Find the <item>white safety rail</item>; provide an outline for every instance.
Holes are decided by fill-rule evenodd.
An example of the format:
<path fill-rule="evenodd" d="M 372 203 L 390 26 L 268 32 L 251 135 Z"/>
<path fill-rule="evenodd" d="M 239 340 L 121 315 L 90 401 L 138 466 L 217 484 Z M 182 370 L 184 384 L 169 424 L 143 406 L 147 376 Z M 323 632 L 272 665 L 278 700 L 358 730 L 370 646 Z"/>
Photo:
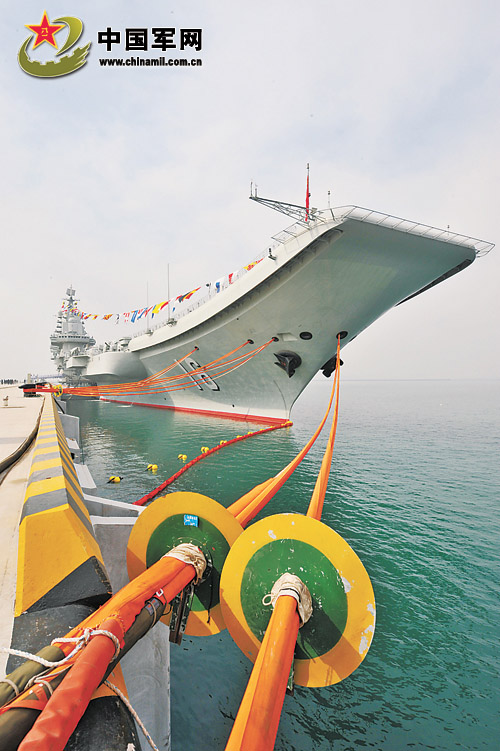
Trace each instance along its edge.
<path fill-rule="evenodd" d="M 300 220 L 276 234 L 272 237 L 273 243 L 267 246 L 266 250 L 258 254 L 250 263 L 262 260 L 273 255 L 282 245 L 293 237 L 296 238 L 309 231 L 320 223 L 333 221 L 339 224 L 348 219 L 359 221 L 386 227 L 402 232 L 438 240 L 448 243 L 461 245 L 474 249 L 477 257 L 485 256 L 495 244 L 454 232 L 448 228 L 444 230 L 431 226 L 361 207 L 351 205 L 332 208 L 320 211 L 312 209 L 308 221 Z M 227 274 L 220 282 L 218 290 L 214 284 L 206 285 L 205 293 L 196 297 L 195 301 L 179 310 L 174 302 L 175 312 L 171 312 L 170 322 L 173 323 L 203 305 L 231 285 Z M 169 325 L 169 321 L 164 321 L 134 334 L 134 338 L 163 327 Z M 243 268 L 233 274 L 231 284 L 253 270 Z"/>
<path fill-rule="evenodd" d="M 345 206 L 330 210 L 335 219 L 343 221 L 348 218 L 383 226 L 400 231 L 427 237 L 449 243 L 467 246 L 474 249 L 477 257 L 484 256 L 494 247 L 493 243 L 453 232 L 448 228 L 444 230 L 431 226 L 364 208 L 355 206 Z"/>

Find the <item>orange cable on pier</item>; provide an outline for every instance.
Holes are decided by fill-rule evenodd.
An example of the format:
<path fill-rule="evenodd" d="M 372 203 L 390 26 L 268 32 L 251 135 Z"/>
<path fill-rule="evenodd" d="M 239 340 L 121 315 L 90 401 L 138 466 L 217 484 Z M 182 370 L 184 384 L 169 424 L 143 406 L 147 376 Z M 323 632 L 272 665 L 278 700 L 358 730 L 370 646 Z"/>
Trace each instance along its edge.
<path fill-rule="evenodd" d="M 109 635 L 97 634 L 89 643 L 64 680 L 56 689 L 32 727 L 18 747 L 20 751 L 53 751 L 64 748 L 71 735 L 86 709 L 95 690 L 101 683 L 115 651 L 115 646 Z M 117 636 L 123 631 L 117 620 L 110 618 L 101 623 L 101 629 Z"/>
<path fill-rule="evenodd" d="M 130 582 L 62 639 L 54 641 L 67 657 L 75 648 L 74 641 L 84 636 L 87 630 L 106 630 L 114 635 L 114 639 L 97 633 L 86 646 L 63 664 L 54 667 L 44 674 L 44 684 L 39 683 L 21 693 L 7 705 L 0 709 L 0 723 L 4 714 L 17 707 L 29 708 L 41 711 L 33 726 L 19 746 L 19 751 L 63 751 L 68 739 L 85 711 L 94 689 L 98 687 L 105 676 L 115 651 L 115 638 L 124 648 L 124 636 L 131 627 L 146 601 L 154 597 L 164 604 L 168 603 L 199 575 L 195 566 L 168 554 Z M 48 700 L 44 686 L 52 683 L 56 686 Z"/>

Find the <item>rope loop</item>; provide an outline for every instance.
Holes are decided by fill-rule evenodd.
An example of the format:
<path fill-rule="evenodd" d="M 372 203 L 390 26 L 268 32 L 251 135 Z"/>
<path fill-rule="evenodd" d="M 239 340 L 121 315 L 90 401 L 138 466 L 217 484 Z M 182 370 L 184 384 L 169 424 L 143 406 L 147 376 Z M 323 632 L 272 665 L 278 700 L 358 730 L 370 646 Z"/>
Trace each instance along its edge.
<path fill-rule="evenodd" d="M 54 666 L 62 664 L 67 661 L 88 644 L 92 637 L 99 635 L 104 635 L 111 639 L 115 645 L 115 652 L 112 658 L 113 661 L 118 655 L 120 651 L 120 643 L 118 637 L 111 632 L 106 630 L 85 628 L 82 634 L 77 637 L 63 637 L 54 639 L 51 643 L 51 645 L 55 645 L 63 643 L 75 643 L 75 647 L 69 655 L 58 662 L 54 663 Z"/>
<path fill-rule="evenodd" d="M 299 577 L 290 573 L 284 573 L 275 583 L 272 588 L 271 593 L 266 594 L 262 599 L 262 603 L 266 606 L 270 605 L 274 608 L 279 597 L 285 595 L 292 596 L 297 602 L 297 609 L 299 616 L 301 628 L 310 618 L 312 613 L 312 599 L 309 590 Z"/>
<path fill-rule="evenodd" d="M 162 556 L 164 558 L 171 557 L 194 566 L 196 573 L 196 577 L 194 583 L 198 584 L 201 580 L 205 571 L 207 563 L 204 555 L 200 548 L 190 543 L 181 543 Z"/>
<path fill-rule="evenodd" d="M 4 679 L 0 680 L 0 683 L 5 683 L 9 685 L 15 693 L 16 698 L 20 693 L 18 686 L 11 680 L 6 677 Z"/>
<path fill-rule="evenodd" d="M 92 637 L 99 635 L 104 635 L 111 639 L 115 645 L 115 652 L 112 658 L 113 661 L 118 655 L 121 649 L 120 642 L 117 636 L 109 631 L 101 629 L 92 629 L 86 628 L 80 636 L 76 637 L 62 637 L 52 640 L 51 645 L 58 645 L 64 643 L 74 643 L 75 647 L 68 655 L 57 661 L 49 661 L 35 654 L 30 653 L 26 651 L 3 647 L 0 647 L 0 651 L 11 655 L 21 657 L 27 660 L 33 661 L 47 668 L 54 668 L 62 665 L 68 662 L 81 650 L 88 644 Z M 15 684 L 5 677 L 0 683 L 5 682 L 15 690 Z"/>

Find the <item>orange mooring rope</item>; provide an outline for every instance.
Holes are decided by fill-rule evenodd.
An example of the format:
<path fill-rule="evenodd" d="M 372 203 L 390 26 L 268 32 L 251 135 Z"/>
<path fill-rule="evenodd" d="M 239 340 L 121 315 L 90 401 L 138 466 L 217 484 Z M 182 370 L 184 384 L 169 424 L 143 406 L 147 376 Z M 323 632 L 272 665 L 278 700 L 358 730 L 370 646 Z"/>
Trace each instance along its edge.
<path fill-rule="evenodd" d="M 241 702 L 225 751 L 266 751 L 273 748 L 278 728 L 294 651 L 299 629 L 299 618 L 296 601 L 292 596 L 284 595 L 278 598 L 270 620 L 244 695 Z M 254 722 L 254 718 L 258 718 L 258 722 Z"/>
<path fill-rule="evenodd" d="M 284 594 L 277 599 L 246 689 L 239 708 L 225 751 L 273 751 L 278 728 L 299 629 L 299 616 L 297 610 L 297 601 L 291 596 Z M 323 426 L 331 406 L 334 393 L 336 397 L 332 427 L 322 463 L 308 510 L 307 515 L 320 520 L 330 469 L 338 417 L 339 392 L 340 336 L 337 343 L 337 354 L 335 375 L 329 407 L 320 427 Z M 253 499 L 236 518 L 248 517 L 248 511 L 257 502 Z M 272 481 L 268 481 L 265 485 L 262 496 L 269 492 Z"/>
<path fill-rule="evenodd" d="M 233 513 L 242 526 L 246 526 L 278 491 L 291 475 L 311 448 L 321 431 L 326 421 L 332 405 L 339 378 L 339 342 L 337 349 L 337 365 L 329 403 L 325 414 L 316 431 L 296 457 L 282 470 L 275 477 L 270 479 L 261 485 L 261 491 L 255 496 L 255 488 L 240 498 L 227 509 Z"/>
<path fill-rule="evenodd" d="M 219 378 L 230 373 L 260 353 L 274 341 L 274 337 L 267 342 L 242 355 L 230 357 L 249 344 L 253 344 L 252 340 L 247 340 L 242 344 L 232 350 L 202 366 L 181 374 L 166 376 L 165 374 L 197 351 L 196 347 L 179 359 L 159 372 L 138 381 L 116 384 L 98 386 L 70 387 L 63 390 L 63 394 L 92 397 L 115 397 L 119 395 L 144 395 L 161 393 L 195 387 L 199 384 L 193 379 L 198 375 L 213 373 L 215 377 Z M 40 388 L 38 392 L 55 392 L 53 388 Z"/>
<path fill-rule="evenodd" d="M 340 337 L 337 346 L 337 355 L 334 385 L 336 389 L 336 394 L 333 421 L 327 445 L 310 503 L 306 515 L 320 521 L 321 518 L 331 465 L 338 419 L 339 393 L 340 379 L 339 375 L 340 361 Z"/>

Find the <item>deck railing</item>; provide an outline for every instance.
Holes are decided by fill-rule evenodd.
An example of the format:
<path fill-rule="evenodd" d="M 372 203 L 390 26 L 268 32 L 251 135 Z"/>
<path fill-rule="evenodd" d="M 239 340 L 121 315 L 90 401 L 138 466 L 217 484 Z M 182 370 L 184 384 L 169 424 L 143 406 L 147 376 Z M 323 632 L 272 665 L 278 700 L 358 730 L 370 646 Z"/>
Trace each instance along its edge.
<path fill-rule="evenodd" d="M 266 250 L 258 254 L 250 263 L 262 260 L 271 254 L 292 237 L 296 238 L 308 231 L 317 223 L 331 220 L 339 223 L 348 219 L 379 225 L 407 233 L 473 248 L 477 257 L 484 256 L 494 247 L 492 243 L 451 231 L 449 227 L 445 230 L 431 226 L 357 206 L 342 206 L 334 208 L 323 210 L 312 216 L 310 222 L 298 221 L 283 230 L 272 237 L 273 243 L 267 246 Z M 230 286 L 228 275 L 220 282 L 218 291 L 213 284 L 207 286 L 207 291 L 188 306 L 171 314 L 170 323 L 175 322 L 204 304 Z M 170 325 L 168 321 L 163 321 L 155 325 L 134 334 L 134 338 Z M 251 272 L 243 268 L 233 275 L 232 283 L 243 276 Z"/>
<path fill-rule="evenodd" d="M 449 243 L 462 245 L 474 248 L 477 257 L 486 255 L 494 246 L 495 244 L 451 231 L 449 227 L 445 230 L 368 209 L 356 206 L 343 206 L 331 210 L 333 218 L 343 220 L 350 218 L 360 221 L 383 226 L 400 231 L 427 237 Z"/>

